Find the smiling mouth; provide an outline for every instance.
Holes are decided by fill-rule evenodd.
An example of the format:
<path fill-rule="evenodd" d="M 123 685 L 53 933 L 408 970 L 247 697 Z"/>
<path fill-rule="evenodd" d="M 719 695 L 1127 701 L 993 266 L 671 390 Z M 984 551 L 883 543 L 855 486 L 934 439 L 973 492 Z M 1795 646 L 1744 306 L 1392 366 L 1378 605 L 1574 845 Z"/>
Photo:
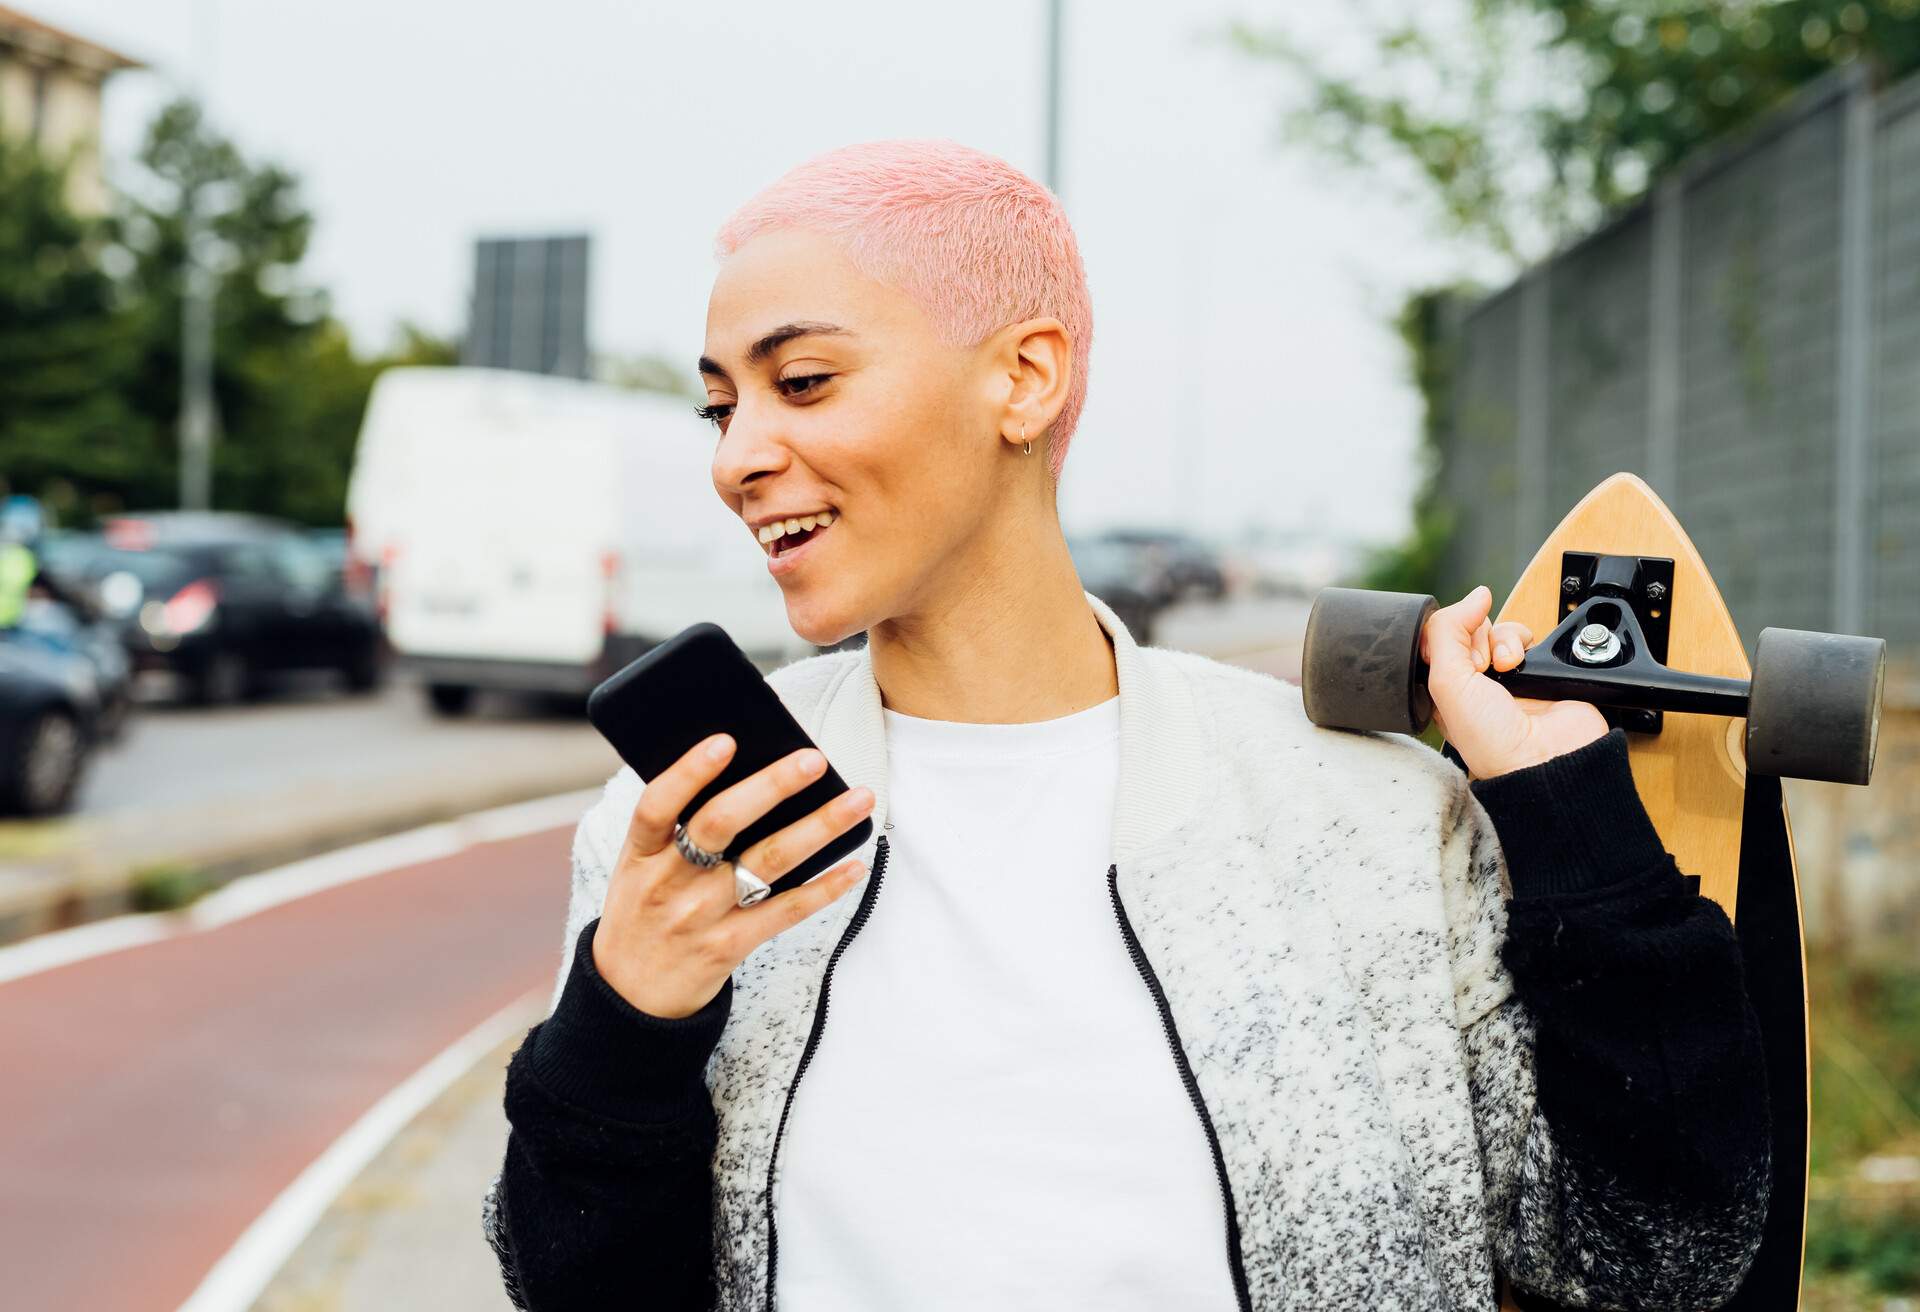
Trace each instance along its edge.
<path fill-rule="evenodd" d="M 824 517 L 811 527 L 801 527 L 770 540 L 763 545 L 770 557 L 777 557 L 788 553 L 804 545 L 826 532 L 832 526 L 833 518 Z"/>

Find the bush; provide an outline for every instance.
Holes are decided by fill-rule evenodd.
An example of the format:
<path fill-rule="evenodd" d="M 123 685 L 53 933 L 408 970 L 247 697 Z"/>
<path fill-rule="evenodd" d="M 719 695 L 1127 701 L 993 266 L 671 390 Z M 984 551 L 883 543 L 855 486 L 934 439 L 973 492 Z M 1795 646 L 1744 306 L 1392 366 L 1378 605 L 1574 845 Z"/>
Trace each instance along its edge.
<path fill-rule="evenodd" d="M 1878 1208 L 1835 1200 L 1816 1202 L 1810 1211 L 1806 1256 L 1808 1272 L 1856 1273 L 1876 1293 L 1920 1293 L 1920 1207 L 1910 1204 L 1889 1208 Z"/>
<path fill-rule="evenodd" d="M 203 872 L 186 866 L 168 864 L 143 868 L 135 873 L 131 881 L 130 900 L 137 911 L 171 910 L 186 906 L 201 896 L 213 886 Z"/>

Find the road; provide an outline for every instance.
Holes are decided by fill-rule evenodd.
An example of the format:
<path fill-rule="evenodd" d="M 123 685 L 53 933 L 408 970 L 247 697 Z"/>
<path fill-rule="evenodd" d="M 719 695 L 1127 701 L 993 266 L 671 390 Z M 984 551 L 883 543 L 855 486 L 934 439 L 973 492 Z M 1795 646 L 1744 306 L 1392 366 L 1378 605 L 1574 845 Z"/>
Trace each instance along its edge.
<path fill-rule="evenodd" d="M 271 1201 L 385 1094 L 486 1018 L 531 994 L 543 1004 L 559 959 L 569 885 L 565 827 L 479 846 L 310 894 L 213 928 L 194 930 L 0 982 L 0 1050 L 15 1056 L 0 1087 L 0 1269 L 8 1272 L 5 1306 L 36 1309 L 174 1310 Z M 460 749 L 407 741 L 421 722 L 401 694 L 358 705 L 272 705 L 199 718 L 154 716 L 156 743 L 127 750 L 252 751 L 252 767 L 204 757 L 206 768 L 242 791 L 285 761 L 295 773 L 270 785 L 309 787 L 389 751 L 458 760 Z M 1298 608 L 1218 608 L 1171 618 L 1155 642 L 1239 651 L 1235 659 L 1273 670 L 1297 659 Z M 511 721 L 432 727 L 466 746 L 519 731 Z M 153 781 L 190 805 L 208 786 L 202 779 Z M 146 805 L 148 793 L 118 794 L 109 774 L 101 805 Z M 471 1260 L 481 1254 L 476 1197 L 467 1201 Z M 577 726 L 534 723 L 524 749 L 545 733 L 571 733 Z"/>
<path fill-rule="evenodd" d="M 472 716 L 452 719 L 432 715 L 418 687 L 398 679 L 370 697 L 347 697 L 325 678 L 292 682 L 262 701 L 228 708 L 201 708 L 144 695 L 125 738 L 98 753 L 77 800 L 76 812 L 84 817 L 163 808 L 196 808 L 270 791 L 277 794 L 324 787 L 348 773 L 372 768 L 391 776 L 482 770 L 490 759 L 532 754 L 571 753 L 598 740 L 577 711 L 510 699 L 482 700 Z"/>
<path fill-rule="evenodd" d="M 577 789 L 606 779 L 618 762 L 579 714 L 507 699 L 482 701 L 471 716 L 451 720 L 432 716 L 417 688 L 400 682 L 371 697 L 346 697 L 324 682 L 313 680 L 258 703 L 217 710 L 143 701 L 123 738 L 97 753 L 73 815 L 50 821 L 0 823 L 0 941 L 125 908 L 126 889 L 144 871 L 167 868 L 222 878 L 489 805 Z"/>

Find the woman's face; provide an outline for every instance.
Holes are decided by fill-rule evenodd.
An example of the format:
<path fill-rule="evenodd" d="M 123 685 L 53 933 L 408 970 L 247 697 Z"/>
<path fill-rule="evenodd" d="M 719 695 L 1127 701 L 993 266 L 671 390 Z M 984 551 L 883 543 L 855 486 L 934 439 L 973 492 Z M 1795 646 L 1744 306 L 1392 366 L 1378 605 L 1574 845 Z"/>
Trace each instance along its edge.
<path fill-rule="evenodd" d="M 824 509 L 834 516 L 829 527 L 760 546 L 784 595 L 792 629 L 807 640 L 826 646 L 940 597 L 958 579 L 1008 476 L 1000 426 L 1013 380 L 993 367 L 991 349 L 949 347 L 938 340 L 926 315 L 904 293 L 863 276 L 832 240 L 805 230 L 776 230 L 752 239 L 724 262 L 711 293 L 701 368 L 711 414 L 721 426 L 712 465 L 713 482 L 723 501 L 755 531 L 770 517 L 799 518 Z"/>

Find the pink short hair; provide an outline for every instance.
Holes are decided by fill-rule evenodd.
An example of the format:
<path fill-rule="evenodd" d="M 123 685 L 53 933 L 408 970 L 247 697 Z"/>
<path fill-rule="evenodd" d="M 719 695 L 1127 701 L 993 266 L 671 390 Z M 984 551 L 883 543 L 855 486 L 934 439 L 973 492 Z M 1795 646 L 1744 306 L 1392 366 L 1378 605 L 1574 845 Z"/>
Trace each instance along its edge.
<path fill-rule="evenodd" d="M 1051 429 L 1049 469 L 1056 482 L 1085 400 L 1092 329 L 1091 303 L 1077 243 L 1060 201 L 1048 189 L 1003 160 L 949 139 L 906 139 L 857 143 L 818 156 L 789 171 L 736 211 L 716 236 L 715 253 L 722 261 L 760 233 L 779 228 L 807 228 L 837 239 L 863 274 L 907 293 L 928 314 L 940 339 L 953 346 L 974 346 L 1007 324 L 1046 315 L 1060 319 L 1070 337 L 1072 377 L 1067 397 Z"/>

